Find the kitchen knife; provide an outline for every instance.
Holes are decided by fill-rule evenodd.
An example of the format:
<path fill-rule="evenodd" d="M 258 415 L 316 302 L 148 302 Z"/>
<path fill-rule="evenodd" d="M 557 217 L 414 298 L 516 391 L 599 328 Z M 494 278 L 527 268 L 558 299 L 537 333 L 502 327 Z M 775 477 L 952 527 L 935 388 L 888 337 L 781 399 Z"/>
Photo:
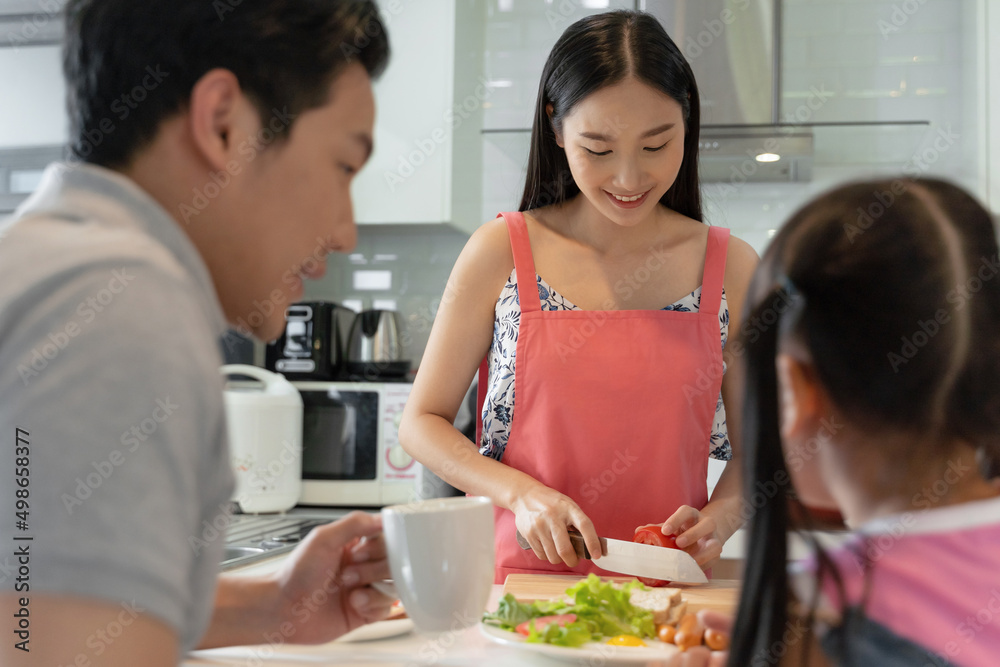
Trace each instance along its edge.
<path fill-rule="evenodd" d="M 578 557 L 593 560 L 594 564 L 608 571 L 680 583 L 707 583 L 708 579 L 695 560 L 686 551 L 600 537 L 603 554 L 600 558 L 592 558 L 580 533 L 570 530 L 569 534 L 571 542 Z M 518 530 L 516 536 L 519 545 L 524 549 L 532 548 Z"/>

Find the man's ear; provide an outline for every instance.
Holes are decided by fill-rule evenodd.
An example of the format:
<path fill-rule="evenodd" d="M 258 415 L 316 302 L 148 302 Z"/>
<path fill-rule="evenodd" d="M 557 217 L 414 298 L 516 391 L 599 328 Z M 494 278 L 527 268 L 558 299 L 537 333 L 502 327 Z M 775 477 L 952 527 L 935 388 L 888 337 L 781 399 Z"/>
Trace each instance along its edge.
<path fill-rule="evenodd" d="M 253 126 L 259 124 L 256 111 L 242 92 L 237 77 L 228 69 L 216 68 L 203 75 L 192 88 L 189 104 L 189 126 L 194 146 L 201 156 L 215 170 L 225 169 L 226 163 L 236 157 L 236 147 L 243 138 L 256 131 Z"/>
<path fill-rule="evenodd" d="M 555 137 L 557 145 L 562 148 L 565 148 L 561 133 L 557 130 L 552 122 L 552 116 L 554 109 L 553 103 L 547 103 L 545 109 L 545 111 L 548 118 L 549 122 L 552 127 Z"/>
<path fill-rule="evenodd" d="M 778 379 L 780 424 L 782 438 L 787 441 L 797 438 L 807 439 L 814 436 L 816 426 L 826 415 L 828 406 L 822 385 L 820 385 L 815 366 L 796 357 L 780 352 L 776 358 L 776 368 Z"/>

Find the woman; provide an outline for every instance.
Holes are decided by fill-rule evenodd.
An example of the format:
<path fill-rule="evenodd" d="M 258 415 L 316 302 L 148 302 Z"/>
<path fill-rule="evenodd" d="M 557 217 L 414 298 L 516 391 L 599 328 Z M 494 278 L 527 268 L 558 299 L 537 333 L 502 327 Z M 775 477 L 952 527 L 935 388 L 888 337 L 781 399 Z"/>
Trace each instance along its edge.
<path fill-rule="evenodd" d="M 656 522 L 705 568 L 720 555 L 722 544 L 738 526 L 739 487 L 737 466 L 728 466 L 709 502 L 706 487 L 708 457 L 737 458 L 739 444 L 727 436 L 725 409 L 733 401 L 731 372 L 723 382 L 725 337 L 740 324 L 730 313 L 738 313 L 757 254 L 744 242 L 728 238 L 728 231 L 703 225 L 697 171 L 699 96 L 690 66 L 656 20 L 642 12 L 618 11 L 585 18 L 570 26 L 555 45 L 544 68 L 536 108 L 525 189 L 519 213 L 508 213 L 477 230 L 456 263 L 400 427 L 401 444 L 419 461 L 458 489 L 490 497 L 496 505 L 497 582 L 512 572 L 600 572 L 590 561 L 580 563 L 569 542 L 569 526 L 581 532 L 591 553 L 601 554 L 598 536 L 631 540 L 637 526 Z M 451 426 L 464 392 L 484 357 L 489 379 L 481 377 L 485 403 L 479 452 Z M 515 530 L 527 538 L 531 552 L 517 546 Z"/>

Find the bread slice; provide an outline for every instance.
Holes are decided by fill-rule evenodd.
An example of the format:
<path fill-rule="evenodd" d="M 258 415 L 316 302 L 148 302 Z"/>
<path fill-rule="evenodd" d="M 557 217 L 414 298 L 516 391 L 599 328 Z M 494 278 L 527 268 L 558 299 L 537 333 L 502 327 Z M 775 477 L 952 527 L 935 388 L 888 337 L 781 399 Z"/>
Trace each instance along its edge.
<path fill-rule="evenodd" d="M 655 624 L 671 623 L 676 624 L 681 618 L 683 611 L 679 613 L 675 610 L 682 606 L 686 609 L 687 603 L 681 600 L 681 590 L 674 588 L 652 588 L 647 590 L 636 589 L 631 592 L 630 601 L 632 605 L 653 612 Z"/>

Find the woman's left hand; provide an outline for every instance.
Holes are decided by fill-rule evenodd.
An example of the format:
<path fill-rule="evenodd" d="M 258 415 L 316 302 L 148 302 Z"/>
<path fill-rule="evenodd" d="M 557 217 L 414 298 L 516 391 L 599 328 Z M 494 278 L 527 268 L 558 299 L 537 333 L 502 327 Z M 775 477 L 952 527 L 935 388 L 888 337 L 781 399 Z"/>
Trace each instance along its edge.
<path fill-rule="evenodd" d="M 661 532 L 666 535 L 675 535 L 677 547 L 682 549 L 691 555 L 702 569 L 708 569 L 718 560 L 722 552 L 723 541 L 718 532 L 717 522 L 713 516 L 701 512 L 691 506 L 683 505 L 661 525 Z"/>

